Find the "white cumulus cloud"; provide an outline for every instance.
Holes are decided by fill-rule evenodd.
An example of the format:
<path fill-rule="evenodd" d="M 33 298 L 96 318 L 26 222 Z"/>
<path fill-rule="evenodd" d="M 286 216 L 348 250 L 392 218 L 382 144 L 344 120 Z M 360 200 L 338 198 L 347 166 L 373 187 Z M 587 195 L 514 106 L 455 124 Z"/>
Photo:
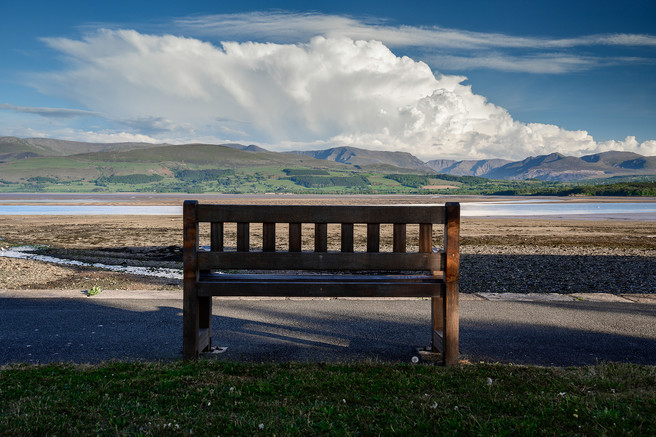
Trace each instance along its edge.
<path fill-rule="evenodd" d="M 406 151 L 423 158 L 474 158 L 491 157 L 518 158 L 555 151 L 576 155 L 608 148 L 638 151 L 645 154 L 656 154 L 655 141 L 639 144 L 634 140 L 599 144 L 586 131 L 568 131 L 553 125 L 526 124 L 515 121 L 506 110 L 473 93 L 465 77 L 434 73 L 427 64 L 396 55 L 380 41 L 317 37 L 305 44 L 246 43 L 224 42 L 219 46 L 193 38 L 147 35 L 131 30 L 103 30 L 81 40 L 47 39 L 47 44 L 69 57 L 69 69 L 38 77 L 34 84 L 43 92 L 74 100 L 89 109 L 121 124 L 138 128 L 141 134 L 167 141 L 172 138 L 223 138 L 266 145 L 281 150 L 349 145 L 382 150 Z"/>

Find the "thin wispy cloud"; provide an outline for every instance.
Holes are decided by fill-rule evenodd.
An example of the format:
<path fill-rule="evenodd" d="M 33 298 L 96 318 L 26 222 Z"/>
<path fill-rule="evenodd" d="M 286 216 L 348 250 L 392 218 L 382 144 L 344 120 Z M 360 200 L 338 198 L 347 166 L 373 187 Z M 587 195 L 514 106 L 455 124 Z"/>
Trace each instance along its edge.
<path fill-rule="evenodd" d="M 346 37 L 354 39 L 377 40 L 384 42 L 388 47 L 407 46 L 415 46 L 456 49 L 529 48 L 536 49 L 602 45 L 629 46 L 647 46 L 656 47 L 656 35 L 632 34 L 606 34 L 586 35 L 574 38 L 552 38 L 517 36 L 500 33 L 477 32 L 433 26 L 422 27 L 402 25 L 397 26 L 389 24 L 388 20 L 373 18 L 360 18 L 312 13 L 277 12 L 254 12 L 237 14 L 190 16 L 174 20 L 174 25 L 181 30 L 207 36 L 259 39 L 263 38 L 279 42 L 308 40 L 315 35 L 323 35 L 329 37 Z"/>
<path fill-rule="evenodd" d="M 34 107 L 18 106 L 5 103 L 0 104 L 0 110 L 5 110 L 38 115 L 43 117 L 62 118 L 71 118 L 87 116 L 100 117 L 100 114 L 96 112 L 83 110 L 62 108 Z"/>
<path fill-rule="evenodd" d="M 529 55 L 522 56 L 493 52 L 482 54 L 474 54 L 470 56 L 441 54 L 427 55 L 424 60 L 432 64 L 440 65 L 443 69 L 452 70 L 469 70 L 485 68 L 508 72 L 516 72 L 540 74 L 564 74 L 620 65 L 654 64 L 655 60 L 637 57 L 608 57 L 602 58 L 582 55 L 578 56 L 565 53 L 556 53 Z"/>

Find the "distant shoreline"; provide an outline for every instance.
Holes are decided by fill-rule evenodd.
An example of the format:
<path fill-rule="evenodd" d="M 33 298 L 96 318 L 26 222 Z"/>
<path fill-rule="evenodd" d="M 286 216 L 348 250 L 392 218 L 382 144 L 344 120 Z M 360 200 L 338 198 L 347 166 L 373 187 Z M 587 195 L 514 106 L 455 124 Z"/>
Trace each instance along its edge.
<path fill-rule="evenodd" d="M 174 216 L 181 215 L 183 200 L 195 199 L 205 203 L 228 204 L 318 204 L 333 205 L 356 204 L 442 204 L 446 202 L 461 202 L 462 219 L 481 218 L 535 220 L 543 219 L 554 220 L 603 220 L 649 222 L 656 221 L 656 197 L 565 197 L 507 196 L 455 196 L 433 195 L 332 195 L 201 194 L 115 193 L 77 194 L 13 193 L 0 195 L 0 216 L 24 216 L 39 215 L 44 216 L 113 215 L 138 216 L 151 215 Z"/>
<path fill-rule="evenodd" d="M 551 196 L 514 196 L 442 195 L 400 194 L 348 194 L 344 195 L 322 194 L 228 194 L 196 193 L 192 194 L 178 193 L 137 193 L 126 192 L 122 193 L 0 193 L 0 205 L 15 205 L 48 204 L 71 205 L 85 204 L 90 205 L 180 205 L 184 200 L 193 199 L 206 202 L 233 203 L 241 201 L 246 203 L 287 202 L 291 203 L 317 200 L 326 201 L 330 200 L 336 203 L 344 203 L 345 199 L 358 200 L 364 203 L 404 203 L 411 202 L 420 204 L 454 202 L 515 202 L 520 201 L 528 203 L 560 202 L 575 203 L 656 203 L 656 197 L 582 196 L 563 197 Z"/>

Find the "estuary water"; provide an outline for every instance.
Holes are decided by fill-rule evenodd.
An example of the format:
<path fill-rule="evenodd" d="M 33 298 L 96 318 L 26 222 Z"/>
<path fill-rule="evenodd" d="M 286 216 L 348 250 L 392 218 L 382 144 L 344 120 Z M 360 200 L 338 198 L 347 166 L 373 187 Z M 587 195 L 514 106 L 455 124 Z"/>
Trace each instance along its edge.
<path fill-rule="evenodd" d="M 551 201 L 538 202 L 532 201 L 506 201 L 502 202 L 481 202 L 461 203 L 462 217 L 511 217 L 542 218 L 572 218 L 645 220 L 656 221 L 656 202 L 579 202 Z"/>
<path fill-rule="evenodd" d="M 463 217 L 572 218 L 607 219 L 639 220 L 656 221 L 656 198 L 639 202 L 613 201 L 597 202 L 593 201 L 575 202 L 555 199 L 505 200 L 499 201 L 461 201 L 461 213 Z M 97 204 L 89 205 L 84 202 L 73 204 L 59 204 L 55 202 L 46 204 L 8 204 L 0 205 L 0 215 L 182 215 L 182 205 L 127 205 Z M 11 203 L 20 203 L 20 200 L 15 200 Z"/>

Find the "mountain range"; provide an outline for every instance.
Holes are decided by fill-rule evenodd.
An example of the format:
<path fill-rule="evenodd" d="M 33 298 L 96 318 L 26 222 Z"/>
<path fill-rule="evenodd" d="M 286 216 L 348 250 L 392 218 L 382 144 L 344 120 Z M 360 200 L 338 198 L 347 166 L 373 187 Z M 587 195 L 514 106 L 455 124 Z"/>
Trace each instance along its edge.
<path fill-rule="evenodd" d="M 493 179 L 515 180 L 538 179 L 548 181 L 573 181 L 585 179 L 600 179 L 617 176 L 656 175 L 656 156 L 644 156 L 631 152 L 609 151 L 580 157 L 566 156 L 559 153 L 530 157 L 520 161 L 511 161 L 500 159 L 454 161 L 444 160 L 436 160 L 430 161 L 426 164 L 437 172 L 454 175 L 462 175 L 478 176 Z"/>
<path fill-rule="evenodd" d="M 572 181 L 584 179 L 600 179 L 618 176 L 633 176 L 656 175 L 656 156 L 647 157 L 631 152 L 610 151 L 579 157 L 566 156 L 559 153 L 526 158 L 520 161 L 513 161 L 501 159 L 466 160 L 431 160 L 425 163 L 413 155 L 405 152 L 392 152 L 365 150 L 352 147 L 338 147 L 323 150 L 290 152 L 310 156 L 317 159 L 328 160 L 358 166 L 376 166 L 399 167 L 424 172 L 434 172 L 458 176 L 476 176 L 493 179 L 517 180 L 536 179 L 548 181 Z"/>
<path fill-rule="evenodd" d="M 656 156 L 644 156 L 630 152 L 610 151 L 580 157 L 566 156 L 559 153 L 530 157 L 520 161 L 512 161 L 500 159 L 466 160 L 433 160 L 425 162 L 407 152 L 376 151 L 352 147 L 338 147 L 312 151 L 274 152 L 255 145 L 229 144 L 216 145 L 206 144 L 189 144 L 183 145 L 136 143 L 91 143 L 39 138 L 0 137 L 0 179 L 10 166 L 13 173 L 17 172 L 16 161 L 31 160 L 33 170 L 41 162 L 53 164 L 44 157 L 65 157 L 76 162 L 109 162 L 174 163 L 191 163 L 198 165 L 227 166 L 231 167 L 275 165 L 317 167 L 352 168 L 383 173 L 439 173 L 460 176 L 476 176 L 494 179 L 518 180 L 537 179 L 548 181 L 572 181 L 588 179 L 601 179 L 619 176 L 656 176 Z"/>

